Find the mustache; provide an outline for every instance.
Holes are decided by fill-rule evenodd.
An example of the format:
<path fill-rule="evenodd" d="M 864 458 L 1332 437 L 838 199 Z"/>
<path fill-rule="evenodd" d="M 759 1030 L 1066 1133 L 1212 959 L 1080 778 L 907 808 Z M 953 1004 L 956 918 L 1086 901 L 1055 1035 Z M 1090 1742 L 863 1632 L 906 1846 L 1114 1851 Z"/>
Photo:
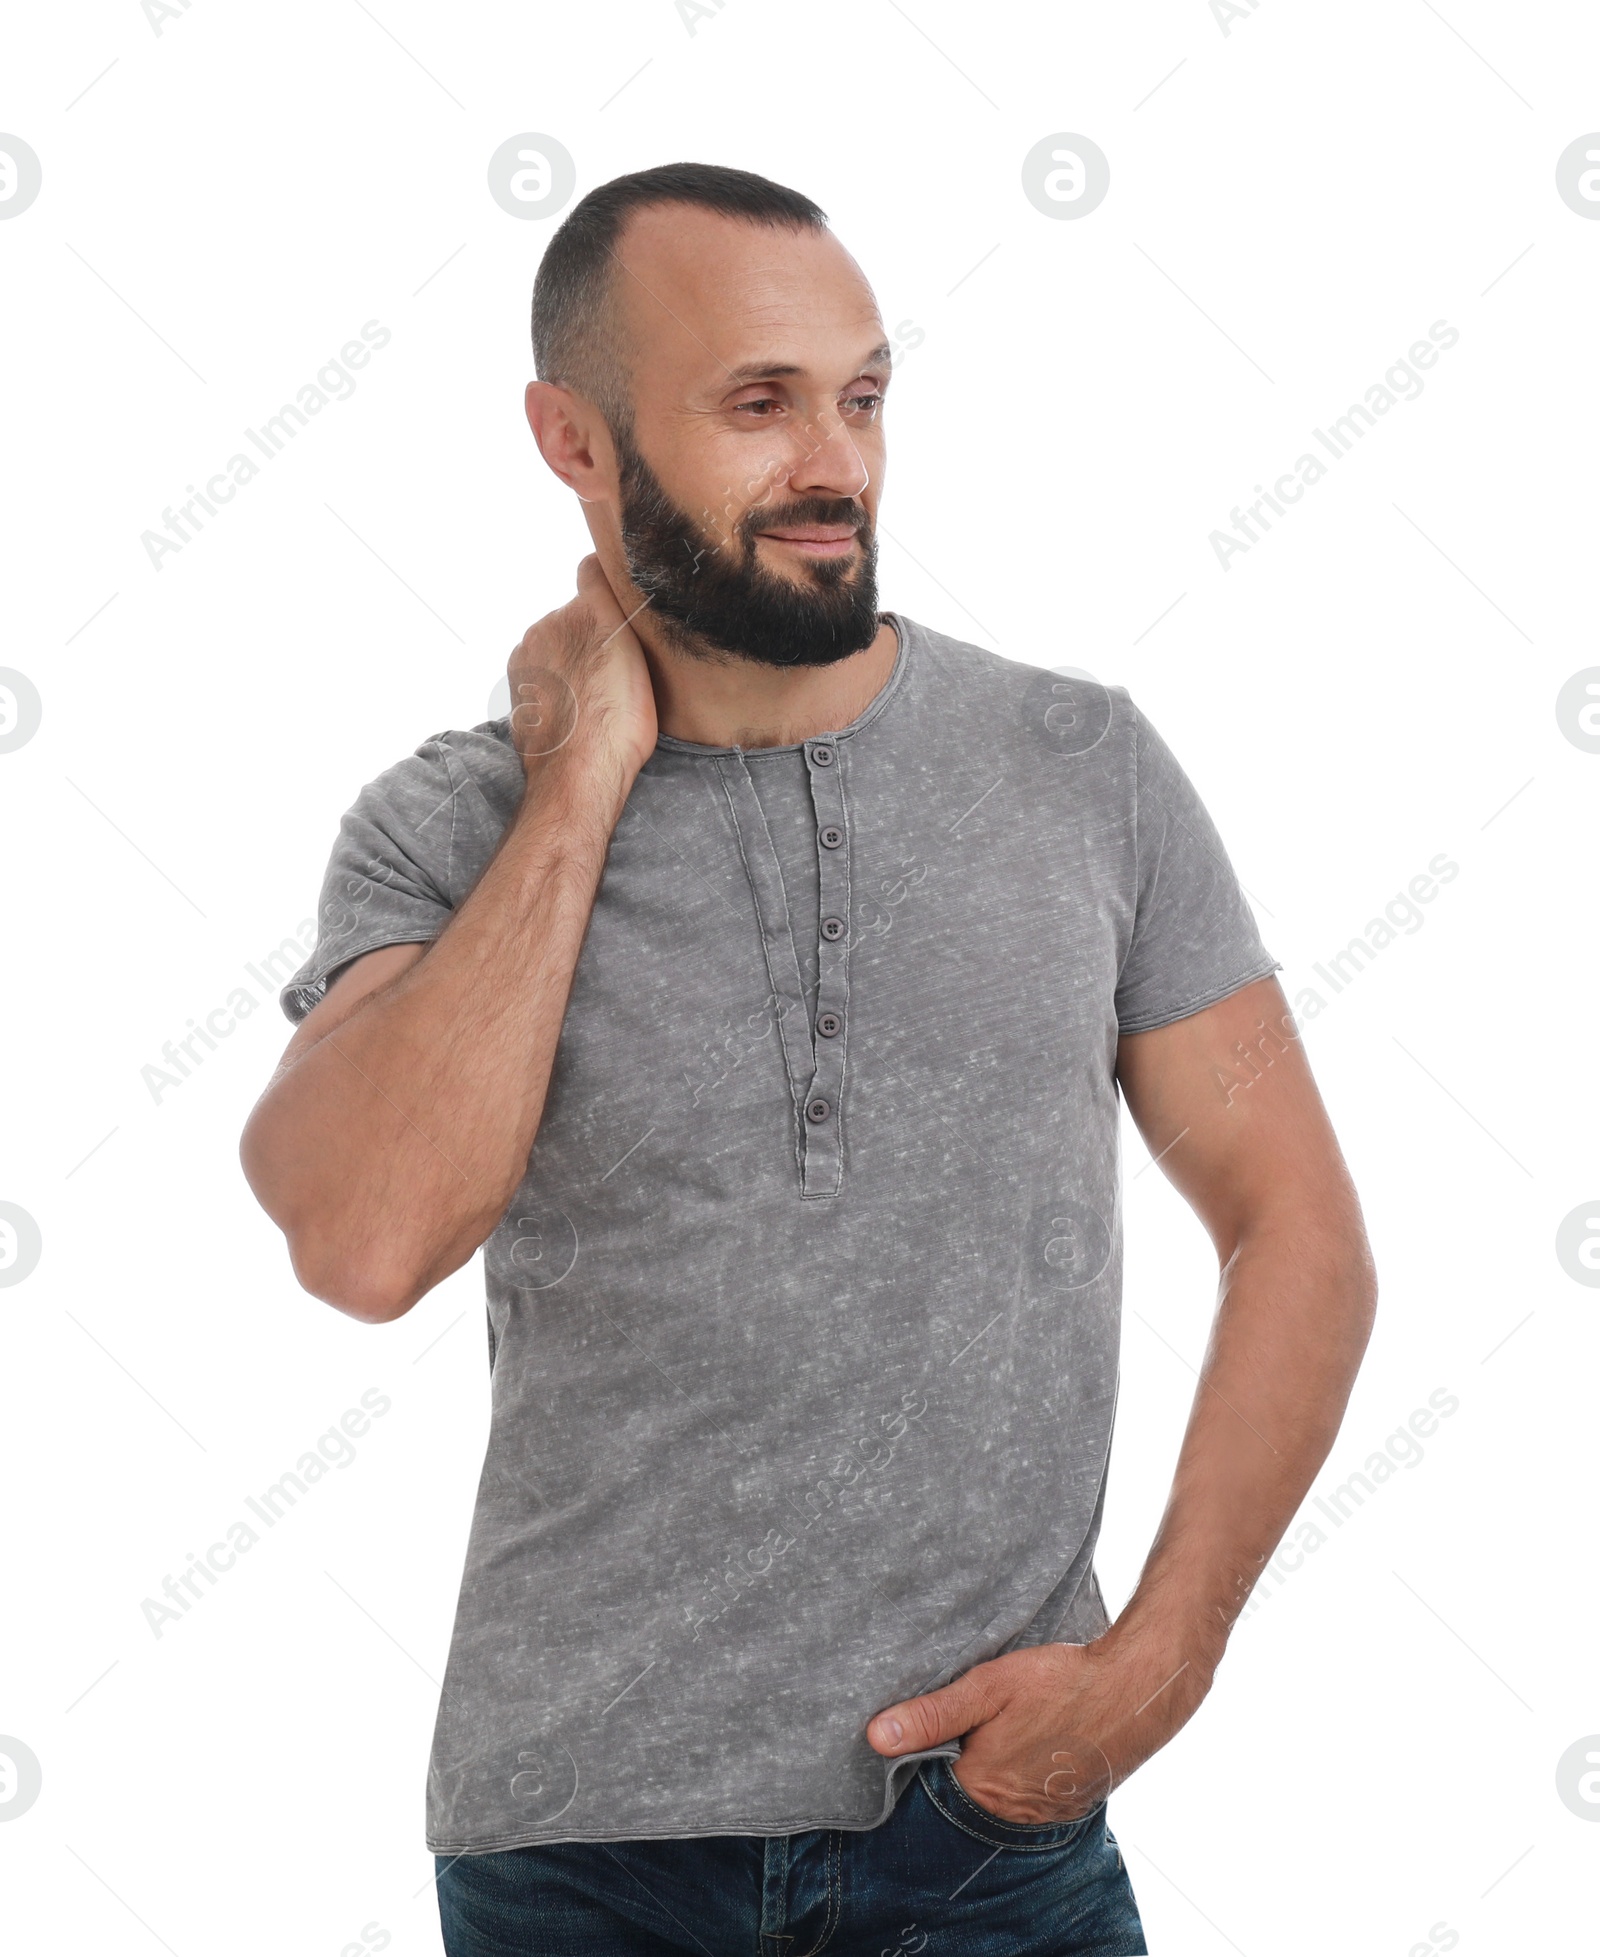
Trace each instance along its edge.
<path fill-rule="evenodd" d="M 870 522 L 867 512 L 852 498 L 807 497 L 780 504 L 764 503 L 746 511 L 736 524 L 736 532 L 747 546 L 762 530 L 785 527 L 850 525 L 862 539 L 870 533 Z"/>

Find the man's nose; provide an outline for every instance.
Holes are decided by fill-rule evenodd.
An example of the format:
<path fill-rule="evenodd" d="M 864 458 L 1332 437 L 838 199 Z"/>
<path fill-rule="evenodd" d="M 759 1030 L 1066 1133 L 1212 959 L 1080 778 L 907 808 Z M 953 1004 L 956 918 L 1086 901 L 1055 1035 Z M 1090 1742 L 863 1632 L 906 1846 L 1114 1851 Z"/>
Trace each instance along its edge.
<path fill-rule="evenodd" d="M 859 449 L 842 419 L 837 414 L 808 424 L 802 456 L 790 472 L 787 485 L 792 493 L 857 498 L 870 483 L 870 472 Z"/>

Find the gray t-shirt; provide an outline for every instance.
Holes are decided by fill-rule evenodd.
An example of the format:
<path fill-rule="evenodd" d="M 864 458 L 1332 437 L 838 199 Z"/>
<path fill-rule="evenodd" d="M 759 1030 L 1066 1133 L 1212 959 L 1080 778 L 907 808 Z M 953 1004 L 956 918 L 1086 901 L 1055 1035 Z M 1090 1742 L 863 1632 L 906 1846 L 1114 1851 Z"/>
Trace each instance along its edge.
<path fill-rule="evenodd" d="M 915 1765 L 876 1756 L 863 1733 L 874 1712 L 1021 1645 L 1093 1639 L 1109 1622 L 1092 1567 L 1118 1386 L 1120 1263 L 1117 1036 L 1182 1018 L 1276 968 L 1195 790 L 1125 690 L 1016 663 L 889 614 L 901 641 L 890 681 L 853 725 L 787 748 L 740 751 L 663 737 L 635 781 L 608 851 L 525 1181 L 486 1246 L 492 1421 L 434 1739 L 426 1805 L 429 1848 L 467 1854 L 544 1841 L 869 1828 L 886 1818 Z M 503 720 L 437 735 L 364 789 L 343 822 L 322 891 L 317 948 L 281 996 L 292 1020 L 310 1011 L 339 967 L 375 946 L 432 940 L 472 889 L 520 801 L 523 772 Z"/>

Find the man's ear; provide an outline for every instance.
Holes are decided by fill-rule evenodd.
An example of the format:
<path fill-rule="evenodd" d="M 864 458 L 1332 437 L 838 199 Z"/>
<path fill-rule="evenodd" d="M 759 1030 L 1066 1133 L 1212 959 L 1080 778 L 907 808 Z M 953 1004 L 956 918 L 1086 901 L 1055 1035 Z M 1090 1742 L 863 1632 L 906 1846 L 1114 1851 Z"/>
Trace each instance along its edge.
<path fill-rule="evenodd" d="M 554 474 L 585 503 L 613 499 L 617 477 L 614 449 L 603 416 L 584 398 L 556 384 L 535 380 L 528 383 L 525 393 L 525 414 L 544 461 Z"/>

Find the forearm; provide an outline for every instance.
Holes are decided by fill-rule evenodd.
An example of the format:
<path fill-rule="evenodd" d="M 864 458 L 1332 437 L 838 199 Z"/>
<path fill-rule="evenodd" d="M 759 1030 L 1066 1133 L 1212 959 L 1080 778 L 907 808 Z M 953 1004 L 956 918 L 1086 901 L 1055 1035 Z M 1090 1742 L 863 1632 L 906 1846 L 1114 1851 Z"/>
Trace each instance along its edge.
<path fill-rule="evenodd" d="M 1370 1331 L 1376 1293 L 1370 1255 L 1352 1197 L 1329 1213 L 1294 1207 L 1245 1229 L 1223 1268 L 1218 1309 L 1163 1520 L 1135 1591 L 1114 1628 L 1114 1642 L 1149 1642 L 1192 1664 L 1201 1691 L 1222 1655 L 1230 1629 L 1333 1444 Z"/>
<path fill-rule="evenodd" d="M 289 1063 L 269 1087 L 246 1130 L 243 1155 L 251 1186 L 288 1238 L 297 1274 L 306 1288 L 362 1318 L 394 1317 L 471 1256 L 497 1223 L 523 1175 L 540 1118 L 574 971 L 627 782 L 575 755 L 541 762 L 493 860 L 438 939 L 418 961 Z"/>

